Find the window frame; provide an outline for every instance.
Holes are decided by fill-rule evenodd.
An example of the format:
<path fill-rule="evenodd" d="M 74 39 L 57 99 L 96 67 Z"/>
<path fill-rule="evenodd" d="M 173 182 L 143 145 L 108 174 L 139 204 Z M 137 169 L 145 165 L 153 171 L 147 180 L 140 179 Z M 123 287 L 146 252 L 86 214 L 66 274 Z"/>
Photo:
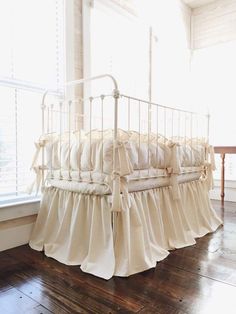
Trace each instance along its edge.
<path fill-rule="evenodd" d="M 0 201 L 0 207 L 1 213 L 0 222 L 6 220 L 18 218 L 31 215 L 37 214 L 39 208 L 39 204 L 41 200 L 41 195 L 40 193 L 36 195 L 31 195 L 27 196 L 21 195 L 13 197 L 10 196 L 4 200 Z M 64 6 L 62 18 L 63 20 L 64 33 L 62 41 L 62 52 L 64 61 L 63 70 L 63 86 L 65 83 L 65 81 L 69 79 L 72 74 L 71 74 L 74 67 L 74 59 L 70 58 L 66 53 L 66 51 L 73 51 L 73 36 L 68 36 L 69 32 L 68 32 L 71 27 L 71 21 L 74 17 L 73 12 L 73 0 L 63 1 L 62 5 Z M 23 90 L 38 93 L 42 95 L 48 87 L 39 84 L 16 79 L 12 79 L 0 76 L 0 85 L 14 89 Z M 50 89 L 49 94 L 57 96 L 61 96 L 62 90 L 58 89 Z M 5 212 L 9 214 L 4 214 Z"/>

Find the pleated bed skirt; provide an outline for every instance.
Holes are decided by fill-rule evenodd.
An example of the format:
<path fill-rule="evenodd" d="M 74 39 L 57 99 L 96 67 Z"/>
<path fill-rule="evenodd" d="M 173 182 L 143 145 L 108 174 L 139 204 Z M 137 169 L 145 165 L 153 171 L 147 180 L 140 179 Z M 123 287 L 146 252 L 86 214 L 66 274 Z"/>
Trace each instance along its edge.
<path fill-rule="evenodd" d="M 68 265 L 80 265 L 82 271 L 107 279 L 113 276 L 128 276 L 156 266 L 156 262 L 162 260 L 169 254 L 169 250 L 177 249 L 195 244 L 195 238 L 201 237 L 208 233 L 216 230 L 222 223 L 221 219 L 217 216 L 210 202 L 205 181 L 198 180 L 190 182 L 179 184 L 181 199 L 173 200 L 171 187 L 164 187 L 142 191 L 129 193 L 130 199 L 130 204 L 122 203 L 122 211 L 112 213 L 108 195 L 89 195 L 68 191 L 53 187 L 47 187 L 44 192 L 38 217 L 29 243 L 32 248 L 39 251 L 44 250 L 46 255 Z"/>

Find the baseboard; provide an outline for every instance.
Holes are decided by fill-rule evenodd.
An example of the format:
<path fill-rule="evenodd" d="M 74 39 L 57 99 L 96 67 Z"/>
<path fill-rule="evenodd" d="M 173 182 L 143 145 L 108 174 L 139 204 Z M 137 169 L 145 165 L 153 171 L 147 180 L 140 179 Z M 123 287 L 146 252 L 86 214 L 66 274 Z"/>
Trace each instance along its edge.
<path fill-rule="evenodd" d="M 0 251 L 6 250 L 12 248 L 22 245 L 27 244 L 29 241 L 30 237 L 37 215 L 31 215 L 31 216 L 14 219 L 0 222 Z"/>

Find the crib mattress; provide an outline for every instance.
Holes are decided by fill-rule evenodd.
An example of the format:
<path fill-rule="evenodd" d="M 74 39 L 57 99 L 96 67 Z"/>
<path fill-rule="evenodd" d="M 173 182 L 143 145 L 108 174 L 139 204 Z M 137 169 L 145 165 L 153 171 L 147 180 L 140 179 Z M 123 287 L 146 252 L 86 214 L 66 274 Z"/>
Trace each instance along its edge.
<path fill-rule="evenodd" d="M 50 185 L 64 190 L 86 194 L 102 195 L 111 194 L 112 184 L 112 178 L 104 174 L 100 173 L 95 173 L 83 172 L 79 173 L 76 171 L 72 171 L 70 180 L 68 180 L 69 171 L 62 171 L 63 179 L 59 179 L 59 172 L 54 170 L 53 177 L 55 178 L 48 178 L 48 182 Z M 131 175 L 125 176 L 120 179 L 127 184 L 128 192 L 133 192 L 163 187 L 171 185 L 170 181 L 170 177 L 165 170 L 161 169 L 151 169 L 149 172 L 149 178 L 148 175 L 147 170 L 143 171 L 136 171 Z M 199 180 L 202 174 L 202 168 L 196 167 L 190 169 L 187 167 L 181 169 L 181 173 L 177 177 L 178 184 L 191 181 Z"/>

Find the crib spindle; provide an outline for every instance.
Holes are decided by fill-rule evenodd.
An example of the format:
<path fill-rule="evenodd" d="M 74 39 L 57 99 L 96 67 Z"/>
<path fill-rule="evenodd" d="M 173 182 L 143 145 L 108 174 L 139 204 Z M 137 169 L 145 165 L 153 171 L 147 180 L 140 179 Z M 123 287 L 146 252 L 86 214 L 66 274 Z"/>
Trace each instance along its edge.
<path fill-rule="evenodd" d="M 80 148 L 82 144 L 81 141 L 81 137 L 82 123 L 80 121 L 81 117 L 82 116 L 78 115 L 78 122 L 79 138 L 79 146 Z M 82 152 L 80 152 L 79 167 L 79 171 L 78 175 L 79 181 L 82 181 L 81 174 L 81 156 Z M 80 108 L 83 108 L 84 103 L 82 99 L 79 99 L 79 104 Z"/>
<path fill-rule="evenodd" d="M 210 131 L 210 114 L 209 113 L 206 115 L 207 119 L 207 145 L 209 145 L 209 141 Z"/>
<path fill-rule="evenodd" d="M 50 131 L 50 126 L 49 126 L 51 118 L 50 120 L 50 108 L 48 105 L 47 110 L 47 132 L 49 135 Z"/>
<path fill-rule="evenodd" d="M 191 150 L 190 149 L 191 155 L 191 172 L 193 168 L 193 115 L 194 114 L 190 113 L 190 140 L 191 138 L 190 142 Z"/>
<path fill-rule="evenodd" d="M 51 127 L 49 132 L 50 132 L 51 148 L 51 154 L 50 169 L 50 176 L 52 180 L 54 176 L 53 175 L 53 157 L 54 153 L 53 144 L 54 146 L 53 139 L 53 121 L 54 119 L 53 114 L 53 110 L 54 106 L 52 103 L 50 107 L 51 117 L 51 125 L 50 125 Z"/>
<path fill-rule="evenodd" d="M 141 176 L 140 165 L 140 158 L 141 142 L 141 104 L 139 99 L 138 104 L 138 112 L 139 120 L 139 124 L 138 129 L 139 127 L 138 143 L 138 163 L 139 173 L 139 177 Z"/>
<path fill-rule="evenodd" d="M 166 146 L 167 135 L 166 132 L 166 112 L 167 108 L 164 108 L 164 146 Z M 166 149 L 164 149 L 164 158 L 165 168 L 166 166 Z"/>
<path fill-rule="evenodd" d="M 196 133 L 197 137 L 197 143 L 199 144 L 200 143 L 199 128 L 199 115 L 197 115 L 196 120 L 196 131 L 197 135 Z"/>
<path fill-rule="evenodd" d="M 181 136 L 180 125 L 181 117 L 181 113 L 182 112 L 178 111 L 178 141 L 180 144 Z"/>
<path fill-rule="evenodd" d="M 173 141 L 174 131 L 174 110 L 171 110 L 171 137 Z"/>
<path fill-rule="evenodd" d="M 101 173 L 103 173 L 103 164 L 104 148 L 104 100 L 105 96 L 103 95 L 101 95 L 101 146 L 102 144 L 101 149 Z"/>
<path fill-rule="evenodd" d="M 151 125 L 151 102 L 148 106 L 148 177 L 150 173 L 150 141 Z"/>
<path fill-rule="evenodd" d="M 72 102 L 71 99 L 68 103 L 68 133 L 69 131 L 68 136 L 68 180 L 70 181 L 72 180 L 71 173 L 71 110 Z"/>
<path fill-rule="evenodd" d="M 42 100 L 41 109 L 41 123 L 42 133 L 44 136 L 45 132 L 45 107 L 46 109 L 45 102 L 45 93 L 44 96 Z M 42 151 L 42 157 L 41 155 L 42 161 L 42 169 L 41 167 L 42 175 L 42 191 L 43 191 L 45 186 L 45 182 L 44 177 L 45 179 L 45 172 L 44 174 L 45 168 L 45 148 L 43 144 Z"/>
<path fill-rule="evenodd" d="M 89 158 L 90 168 L 89 166 L 90 170 L 90 182 L 92 182 L 92 109 L 93 97 L 90 97 L 89 100 Z"/>
<path fill-rule="evenodd" d="M 128 98 L 128 132 L 130 132 L 130 98 Z"/>
<path fill-rule="evenodd" d="M 59 111 L 60 119 L 59 117 L 60 122 L 59 129 L 60 129 L 59 134 L 59 146 L 60 152 L 59 150 L 60 164 L 60 168 L 59 172 L 60 180 L 62 180 L 63 179 L 62 174 L 62 118 L 63 120 L 62 114 L 62 110 L 63 102 L 60 102 L 59 105 Z"/>
<path fill-rule="evenodd" d="M 156 120 L 157 124 L 157 128 L 156 126 L 157 131 L 156 136 L 156 167 L 158 170 L 158 166 L 159 150 L 159 106 L 156 106 L 157 115 L 156 116 L 157 122 Z"/>

